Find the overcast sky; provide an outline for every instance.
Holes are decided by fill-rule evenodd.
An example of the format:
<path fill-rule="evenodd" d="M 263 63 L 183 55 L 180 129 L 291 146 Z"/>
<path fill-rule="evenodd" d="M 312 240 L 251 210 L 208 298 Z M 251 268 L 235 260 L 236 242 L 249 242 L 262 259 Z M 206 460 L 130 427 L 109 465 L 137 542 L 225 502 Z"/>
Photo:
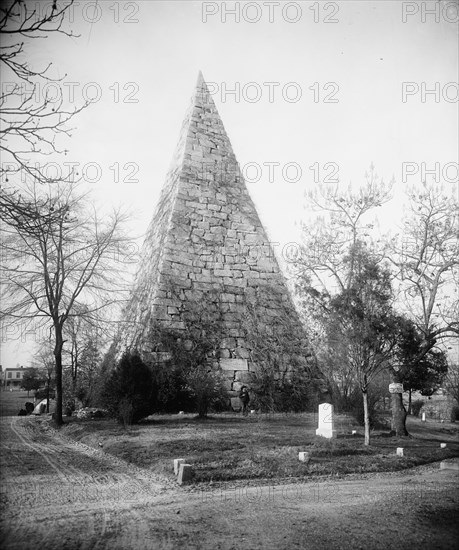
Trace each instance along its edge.
<path fill-rule="evenodd" d="M 179 130 L 200 69 L 208 83 L 239 162 L 247 177 L 247 185 L 271 240 L 282 243 L 298 240 L 298 222 L 305 217 L 303 194 L 325 176 L 358 184 L 372 161 L 384 180 L 395 178 L 395 196 L 403 196 L 403 163 L 411 163 L 407 169 L 416 173 L 405 178 L 408 184 L 420 183 L 423 169 L 432 170 L 437 162 L 443 180 L 457 181 L 458 115 L 458 43 L 457 2 L 344 1 L 338 2 L 203 2 L 186 1 L 88 2 L 79 0 L 67 24 L 80 38 L 53 36 L 29 46 L 29 60 L 33 67 L 41 67 L 52 60 L 54 75 L 64 77 L 62 91 L 65 100 L 81 104 L 85 98 L 98 98 L 75 120 L 73 137 L 64 144 L 70 152 L 58 162 L 78 162 L 85 176 L 98 201 L 106 206 L 124 204 L 136 212 L 131 233 L 142 234 L 148 226 L 177 141 Z M 2 361 L 4 368 L 28 361 L 28 346 L 20 342 L 3 344 Z M 401 212 L 401 200 L 396 200 L 380 219 L 384 228 L 396 224 Z M 280 163 L 274 167 L 272 182 L 267 163 Z"/>

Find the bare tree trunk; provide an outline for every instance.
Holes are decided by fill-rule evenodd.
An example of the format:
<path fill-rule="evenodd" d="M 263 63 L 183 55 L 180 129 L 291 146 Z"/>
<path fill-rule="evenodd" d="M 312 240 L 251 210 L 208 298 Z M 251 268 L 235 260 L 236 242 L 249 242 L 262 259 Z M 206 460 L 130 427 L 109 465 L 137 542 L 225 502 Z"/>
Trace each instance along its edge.
<path fill-rule="evenodd" d="M 407 415 L 411 415 L 412 413 L 412 391 L 410 387 L 409 392 L 409 399 L 408 404 Z"/>
<path fill-rule="evenodd" d="M 407 413 L 405 408 L 403 404 L 403 395 L 400 393 L 393 393 L 392 396 L 392 412 L 391 433 L 396 436 L 401 437 L 408 436 L 409 434 L 406 428 L 406 421 Z"/>
<path fill-rule="evenodd" d="M 392 393 L 391 396 L 391 407 L 392 411 L 391 428 L 391 434 L 400 437 L 404 437 L 409 435 L 409 434 L 406 428 L 406 421 L 407 413 L 405 408 L 403 404 L 403 393 Z M 395 383 L 400 383 L 401 381 L 397 373 L 392 371 L 392 381 Z"/>
<path fill-rule="evenodd" d="M 77 377 L 78 365 L 78 354 L 79 356 L 78 344 L 75 342 L 72 343 L 71 358 L 71 366 L 72 388 L 72 396 L 74 399 L 76 392 Z"/>
<path fill-rule="evenodd" d="M 55 327 L 55 332 L 56 340 L 54 352 L 55 360 L 56 391 L 55 425 L 60 426 L 64 424 L 63 420 L 62 385 L 62 357 L 63 341 L 62 328 L 58 323 Z"/>
<path fill-rule="evenodd" d="M 367 390 L 363 391 L 362 392 L 363 396 L 364 414 L 364 427 L 365 439 L 364 443 L 367 447 L 370 443 L 370 423 L 368 405 L 368 394 Z"/>

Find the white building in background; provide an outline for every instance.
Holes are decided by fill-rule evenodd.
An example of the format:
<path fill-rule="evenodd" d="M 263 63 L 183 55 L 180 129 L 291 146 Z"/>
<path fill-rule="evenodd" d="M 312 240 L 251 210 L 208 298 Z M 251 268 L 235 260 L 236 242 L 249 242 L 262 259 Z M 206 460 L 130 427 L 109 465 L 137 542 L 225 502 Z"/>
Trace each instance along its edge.
<path fill-rule="evenodd" d="M 25 372 L 27 372 L 28 368 L 24 368 L 23 366 L 11 368 L 7 368 L 3 369 L 0 365 L 1 387 L 7 389 L 20 389 Z"/>

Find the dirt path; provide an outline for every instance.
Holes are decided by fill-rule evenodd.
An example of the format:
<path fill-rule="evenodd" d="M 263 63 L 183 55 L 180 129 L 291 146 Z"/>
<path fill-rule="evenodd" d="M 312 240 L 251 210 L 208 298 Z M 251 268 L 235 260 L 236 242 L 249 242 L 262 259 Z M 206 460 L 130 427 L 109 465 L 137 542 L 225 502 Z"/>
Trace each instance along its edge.
<path fill-rule="evenodd" d="M 327 479 L 316 483 L 282 485 L 228 486 L 210 492 L 194 488 L 183 489 L 166 479 L 65 437 L 39 418 L 4 417 L 0 423 L 2 475 L 1 479 L 2 549 L 150 549 L 194 548 L 217 549 L 288 549 L 292 548 L 323 549 L 435 548 L 442 549 L 455 548 L 459 533 L 456 520 L 459 504 L 457 473 L 449 470 L 440 471 L 438 464 L 401 473 L 355 477 L 333 482 Z"/>

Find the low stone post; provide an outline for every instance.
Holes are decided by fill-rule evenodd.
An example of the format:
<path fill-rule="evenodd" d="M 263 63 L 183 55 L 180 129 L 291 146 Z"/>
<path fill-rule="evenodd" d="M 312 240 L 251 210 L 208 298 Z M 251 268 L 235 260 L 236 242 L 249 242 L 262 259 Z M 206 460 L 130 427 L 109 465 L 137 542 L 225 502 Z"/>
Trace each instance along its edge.
<path fill-rule="evenodd" d="M 174 459 L 174 474 L 177 475 L 178 475 L 180 466 L 180 464 L 185 463 L 185 459 L 181 458 L 177 458 L 179 459 Z"/>
<path fill-rule="evenodd" d="M 181 463 L 180 466 L 178 476 L 178 480 L 179 485 L 187 484 L 190 480 L 191 482 L 192 474 L 192 465 L 188 464 Z"/>

